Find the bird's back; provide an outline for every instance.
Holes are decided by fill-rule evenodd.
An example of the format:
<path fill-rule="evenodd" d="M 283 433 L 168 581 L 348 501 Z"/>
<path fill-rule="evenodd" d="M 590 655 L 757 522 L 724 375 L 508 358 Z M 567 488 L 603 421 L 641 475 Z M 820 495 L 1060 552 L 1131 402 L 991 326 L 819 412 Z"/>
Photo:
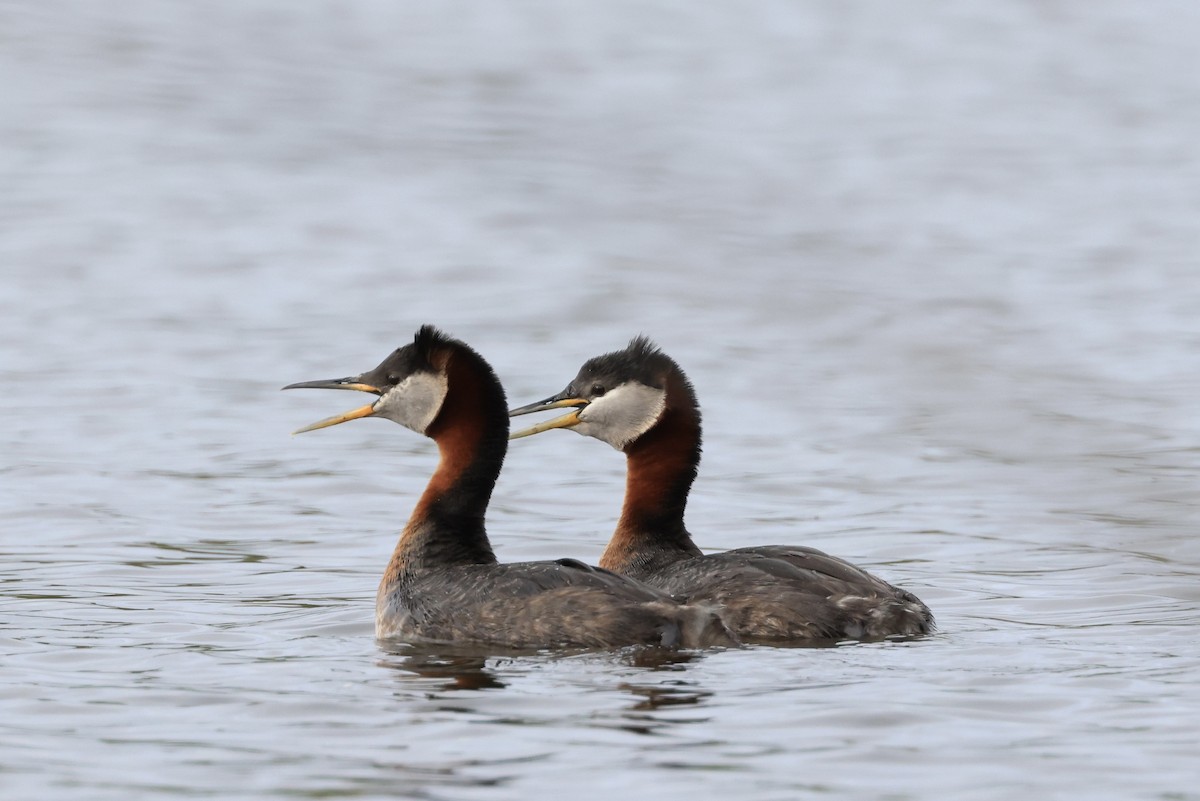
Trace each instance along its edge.
<path fill-rule="evenodd" d="M 377 637 L 444 642 L 476 642 L 515 648 L 573 647 L 602 648 L 642 645 L 697 647 L 738 644 L 712 605 L 698 604 L 680 605 L 664 593 L 622 576 L 569 559 L 558 561 L 447 566 L 403 575 L 389 585 L 381 586 L 377 602 Z"/>
<path fill-rule="evenodd" d="M 637 576 L 650 585 L 688 602 L 720 605 L 729 625 L 742 639 L 765 641 L 836 641 L 846 639 L 879 639 L 891 636 L 913 636 L 927 633 L 933 629 L 933 618 L 927 607 L 911 593 L 891 585 L 845 561 L 808 547 L 760 546 L 678 560 L 647 575 Z"/>

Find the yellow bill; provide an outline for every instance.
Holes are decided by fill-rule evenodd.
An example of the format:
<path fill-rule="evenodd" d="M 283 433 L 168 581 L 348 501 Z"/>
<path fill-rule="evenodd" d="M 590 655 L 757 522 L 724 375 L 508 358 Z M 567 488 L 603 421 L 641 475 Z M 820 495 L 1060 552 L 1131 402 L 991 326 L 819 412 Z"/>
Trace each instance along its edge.
<path fill-rule="evenodd" d="M 374 404 L 369 404 L 350 411 L 324 419 L 299 429 L 293 432 L 294 435 L 328 427 L 352 420 L 372 416 L 375 412 Z"/>
<path fill-rule="evenodd" d="M 581 421 L 580 416 L 580 410 L 577 409 L 567 414 L 513 433 L 509 437 L 510 440 L 521 438 L 557 428 L 569 428 L 579 424 Z"/>

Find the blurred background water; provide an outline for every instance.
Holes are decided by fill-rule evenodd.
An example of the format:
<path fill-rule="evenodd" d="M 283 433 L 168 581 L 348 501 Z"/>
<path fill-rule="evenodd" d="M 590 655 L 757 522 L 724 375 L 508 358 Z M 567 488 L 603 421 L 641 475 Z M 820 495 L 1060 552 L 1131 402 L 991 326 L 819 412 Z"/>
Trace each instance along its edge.
<path fill-rule="evenodd" d="M 0 790 L 6 798 L 342 797 L 455 799 L 592 798 L 1198 798 L 1193 760 L 1200 703 L 1197 360 L 1200 353 L 1200 6 L 1190 3 L 677 3 L 149 2 L 7 2 L 0 2 L 0 404 L 4 424 L 0 480 Z M 583 360 L 646 332 L 687 368 L 705 408 L 705 455 L 688 522 L 703 547 L 804 542 L 850 559 L 919 594 L 938 614 L 940 634 L 918 642 L 710 653 L 494 656 L 388 647 L 372 640 L 373 589 L 398 531 L 437 458 L 431 443 L 379 420 L 289 439 L 291 429 L 354 404 L 347 396 L 277 394 L 282 384 L 369 369 L 425 321 L 439 324 L 488 356 L 517 404 L 561 390 Z M 598 558 L 619 509 L 624 460 L 602 444 L 557 432 L 514 444 L 492 506 L 490 530 L 501 559 Z"/>

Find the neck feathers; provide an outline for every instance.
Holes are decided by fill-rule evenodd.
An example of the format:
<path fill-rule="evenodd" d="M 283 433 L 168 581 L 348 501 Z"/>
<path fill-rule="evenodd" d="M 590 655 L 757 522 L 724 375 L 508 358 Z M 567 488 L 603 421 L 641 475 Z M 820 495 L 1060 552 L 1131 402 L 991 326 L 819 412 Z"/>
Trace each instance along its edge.
<path fill-rule="evenodd" d="M 616 531 L 601 560 L 600 566 L 626 573 L 649 572 L 677 559 L 701 555 L 683 524 L 688 493 L 697 475 L 701 452 L 701 430 L 700 415 L 686 380 L 671 374 L 667 380 L 667 404 L 659 420 L 651 429 L 625 448 L 627 459 L 627 479 L 623 509 Z"/>
<path fill-rule="evenodd" d="M 446 566 L 451 564 L 492 563 L 497 562 L 487 538 L 484 521 L 486 510 L 502 465 L 507 446 L 508 422 L 504 392 L 493 371 L 473 350 L 456 344 L 433 353 L 433 362 L 447 374 L 447 391 L 441 408 L 425 433 L 437 442 L 441 459 L 407 524 L 385 577 L 402 571 Z"/>

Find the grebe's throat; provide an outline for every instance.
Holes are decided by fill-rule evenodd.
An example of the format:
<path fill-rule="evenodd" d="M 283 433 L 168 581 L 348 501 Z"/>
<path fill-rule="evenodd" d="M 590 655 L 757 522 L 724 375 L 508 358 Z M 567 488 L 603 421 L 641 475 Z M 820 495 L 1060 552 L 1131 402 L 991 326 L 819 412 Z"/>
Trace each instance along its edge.
<path fill-rule="evenodd" d="M 616 530 L 601 560 L 601 566 L 621 572 L 632 571 L 634 565 L 660 564 L 702 554 L 685 528 L 684 517 L 688 495 L 697 475 L 701 452 L 699 414 L 694 408 L 667 408 L 655 426 L 625 448 L 627 459 L 626 489 L 622 511 Z"/>
<path fill-rule="evenodd" d="M 484 518 L 507 448 L 508 421 L 503 391 L 493 372 L 478 355 L 464 346 L 441 349 L 430 355 L 447 387 L 441 404 L 424 431 L 437 443 L 441 459 L 408 521 L 389 568 L 412 570 L 454 564 L 497 562 L 487 538 Z"/>

